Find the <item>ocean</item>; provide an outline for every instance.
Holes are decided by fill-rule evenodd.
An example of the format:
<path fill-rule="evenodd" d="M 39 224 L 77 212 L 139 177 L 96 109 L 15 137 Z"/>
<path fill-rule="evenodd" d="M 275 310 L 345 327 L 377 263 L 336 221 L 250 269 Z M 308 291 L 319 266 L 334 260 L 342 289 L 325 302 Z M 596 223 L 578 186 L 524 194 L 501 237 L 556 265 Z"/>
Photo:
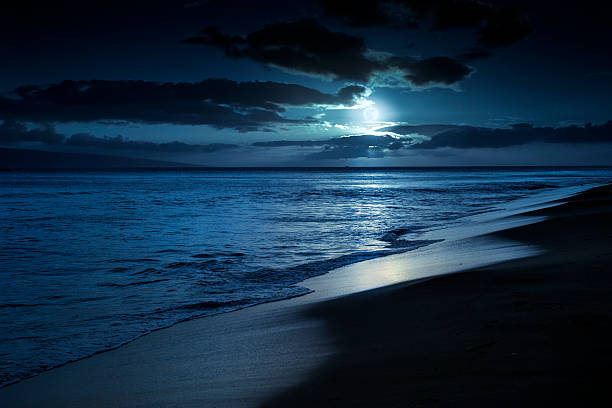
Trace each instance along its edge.
<path fill-rule="evenodd" d="M 351 263 L 410 250 L 433 243 L 421 237 L 425 232 L 460 224 L 464 217 L 495 210 L 512 200 L 549 189 L 610 181 L 611 168 L 459 168 L 209 169 L 102 171 L 0 172 L 0 384 L 7 384 L 76 359 L 118 346 L 149 332 L 186 320 L 308 293 L 298 282 Z"/>

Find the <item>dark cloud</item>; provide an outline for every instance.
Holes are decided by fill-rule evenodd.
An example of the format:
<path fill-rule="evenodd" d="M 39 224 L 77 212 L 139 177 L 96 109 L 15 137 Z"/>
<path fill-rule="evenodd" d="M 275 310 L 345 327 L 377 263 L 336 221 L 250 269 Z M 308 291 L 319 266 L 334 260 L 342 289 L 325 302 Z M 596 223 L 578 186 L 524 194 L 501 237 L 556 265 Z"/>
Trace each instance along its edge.
<path fill-rule="evenodd" d="M 452 125 L 403 125 L 384 128 L 379 131 L 394 133 L 381 135 L 359 135 L 320 140 L 289 140 L 260 142 L 252 143 L 256 147 L 288 147 L 292 146 L 307 147 L 323 147 L 322 151 L 312 154 L 317 157 L 335 158 L 364 157 L 378 157 L 396 150 L 412 148 L 417 149 L 432 149 L 445 147 L 456 148 L 494 148 L 516 146 L 532 143 L 568 143 L 579 144 L 612 143 L 612 120 L 600 125 L 571 126 L 555 128 L 551 127 L 535 127 L 529 124 L 516 124 L 508 128 L 492 128 Z M 397 134 L 403 135 L 398 138 Z"/>
<path fill-rule="evenodd" d="M 367 49 L 363 39 L 343 33 L 330 31 L 313 19 L 307 19 L 294 22 L 269 25 L 244 37 L 226 35 L 213 28 L 204 29 L 199 36 L 186 39 L 183 43 L 208 45 L 223 49 L 229 58 L 248 58 L 259 62 L 309 74 L 338 79 L 350 80 L 364 83 L 368 81 L 373 72 L 383 70 L 384 66 L 380 62 L 365 56 Z"/>
<path fill-rule="evenodd" d="M 48 145 L 117 150 L 141 151 L 170 153 L 183 152 L 198 152 L 207 153 L 239 147 L 237 145 L 220 143 L 215 143 L 202 145 L 198 144 L 188 144 L 176 141 L 164 143 L 159 143 L 140 141 L 132 141 L 120 135 L 113 137 L 98 137 L 88 133 L 80 133 L 74 134 L 69 137 L 59 133 L 50 124 L 38 124 L 37 128 L 29 129 L 25 123 L 11 120 L 7 120 L 0 124 L 0 144 L 7 145 L 18 145 L 25 142 L 36 142 Z"/>
<path fill-rule="evenodd" d="M 303 122 L 284 118 L 279 114 L 285 110 L 284 106 L 352 105 L 357 98 L 367 91 L 362 86 L 349 86 L 340 90 L 337 95 L 328 94 L 299 85 L 271 82 L 238 82 L 225 79 L 208 79 L 197 83 L 162 83 L 146 81 L 107 81 L 103 80 L 81 81 L 67 81 L 47 86 L 23 86 L 13 90 L 14 98 L 0 98 L 0 119 L 12 119 L 37 122 L 67 122 L 122 121 L 151 124 L 162 123 L 189 125 L 208 125 L 218 128 L 232 128 L 242 131 L 256 130 L 270 124 Z"/>
<path fill-rule="evenodd" d="M 498 6 L 474 0 L 378 0 L 364 1 L 336 0 L 318 0 L 327 14 L 341 19 L 350 25 L 363 27 L 372 26 L 386 26 L 396 28 L 416 28 L 421 26 L 428 25 L 434 30 L 465 27 L 474 29 L 477 34 L 479 43 L 484 46 L 495 47 L 509 45 L 527 36 L 531 31 L 531 26 L 519 11 L 513 8 L 505 6 Z"/>
<path fill-rule="evenodd" d="M 5 120 L 0 126 L 0 143 L 5 144 L 12 144 L 22 142 L 39 142 L 49 144 L 54 144 L 63 143 L 65 136 L 56 132 L 53 126 L 46 124 L 41 124 L 38 128 L 28 129 L 27 125 L 24 123 L 12 120 Z"/>
<path fill-rule="evenodd" d="M 391 154 L 395 151 L 412 145 L 415 141 L 410 137 L 404 137 L 400 138 L 390 135 L 357 135 L 323 140 L 295 141 L 286 140 L 282 141 L 256 142 L 252 146 L 265 147 L 292 147 L 290 146 L 321 148 L 321 149 L 308 155 L 309 158 L 316 159 L 342 159 L 364 157 L 381 157 Z"/>
<path fill-rule="evenodd" d="M 163 143 L 159 143 L 130 140 L 120 135 L 113 137 L 105 137 L 101 138 L 87 133 L 78 133 L 68 137 L 65 141 L 65 145 L 79 147 L 91 147 L 104 149 L 119 150 L 142 151 L 171 153 L 180 152 L 196 152 L 209 153 L 239 147 L 233 144 L 215 143 L 202 145 L 198 144 L 188 144 L 176 141 Z"/>
<path fill-rule="evenodd" d="M 558 128 L 546 127 L 534 127 L 528 124 L 517 124 L 508 129 L 496 129 L 465 126 L 457 127 L 442 131 L 432 136 L 431 140 L 416 144 L 412 147 L 422 149 L 429 149 L 445 147 L 460 148 L 497 148 L 521 145 L 538 142 L 543 143 L 574 143 L 578 144 L 599 143 L 612 143 L 612 120 L 600 125 L 571 126 Z"/>
<path fill-rule="evenodd" d="M 356 96 L 365 96 L 366 90 L 367 89 L 360 85 L 350 85 L 344 87 L 339 90 L 337 94 L 337 98 L 341 101 L 343 100 L 348 101 L 343 104 L 350 105 L 354 100 Z"/>
<path fill-rule="evenodd" d="M 263 148 L 289 148 L 293 147 L 304 148 L 303 153 L 307 159 L 326 160 L 361 158 L 377 158 L 410 155 L 409 150 L 418 149 L 422 155 L 424 149 L 432 150 L 428 154 L 445 155 L 445 150 L 434 150 L 438 148 L 469 149 L 490 148 L 505 148 L 513 146 L 526 146 L 525 149 L 530 148 L 529 143 L 548 143 L 552 150 L 554 145 L 576 144 L 584 146 L 588 144 L 601 143 L 612 144 L 612 120 L 600 125 L 571 126 L 558 128 L 546 127 L 534 127 L 528 124 L 517 124 L 507 129 L 499 129 L 451 125 L 406 125 L 390 127 L 381 131 L 390 131 L 394 134 L 348 136 L 321 140 L 288 140 L 256 142 L 252 146 Z M 398 132 L 404 136 L 397 136 Z"/>
<path fill-rule="evenodd" d="M 436 124 L 428 124 L 424 125 L 399 125 L 391 126 L 379 129 L 380 131 L 385 132 L 392 132 L 398 134 L 406 135 L 417 134 L 426 136 L 431 137 L 436 135 L 453 129 L 457 129 L 463 127 L 458 125 Z"/>
<path fill-rule="evenodd" d="M 102 125 L 114 126 L 118 126 L 136 128 L 140 128 L 140 126 L 134 124 L 126 121 L 105 120 L 95 122 Z"/>
<path fill-rule="evenodd" d="M 362 38 L 338 32 L 331 31 L 312 19 L 307 19 L 294 22 L 269 25 L 244 37 L 227 35 L 214 28 L 206 28 L 197 36 L 186 39 L 183 43 L 204 45 L 221 48 L 229 58 L 248 58 L 261 63 L 279 67 L 287 70 L 334 79 L 348 80 L 367 84 L 379 73 L 398 73 L 403 79 L 417 86 L 432 85 L 450 85 L 465 79 L 474 69 L 459 61 L 448 57 L 435 57 L 422 60 L 373 52 L 367 48 Z"/>
<path fill-rule="evenodd" d="M 405 78 L 413 84 L 417 86 L 424 86 L 434 84 L 452 85 L 465 79 L 475 70 L 454 59 L 446 57 L 434 57 L 417 61 L 410 61 L 400 62 L 400 66 L 404 68 L 405 73 Z"/>

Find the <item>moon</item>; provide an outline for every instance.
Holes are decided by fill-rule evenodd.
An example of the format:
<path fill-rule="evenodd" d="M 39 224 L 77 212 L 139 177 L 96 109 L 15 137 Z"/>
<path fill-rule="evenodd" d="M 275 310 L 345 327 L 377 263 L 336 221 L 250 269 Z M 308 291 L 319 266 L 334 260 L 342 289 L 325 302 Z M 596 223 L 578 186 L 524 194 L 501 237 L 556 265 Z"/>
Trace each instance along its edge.
<path fill-rule="evenodd" d="M 368 122 L 375 122 L 379 117 L 379 113 L 378 109 L 373 106 L 369 106 L 363 110 L 363 116 L 365 121 Z"/>

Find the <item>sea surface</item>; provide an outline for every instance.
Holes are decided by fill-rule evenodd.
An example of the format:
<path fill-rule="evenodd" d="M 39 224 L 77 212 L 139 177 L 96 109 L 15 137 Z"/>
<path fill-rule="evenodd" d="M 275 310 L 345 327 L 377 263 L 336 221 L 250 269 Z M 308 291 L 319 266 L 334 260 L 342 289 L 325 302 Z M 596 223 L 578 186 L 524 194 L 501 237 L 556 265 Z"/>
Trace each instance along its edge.
<path fill-rule="evenodd" d="M 72 360 L 78 359 L 125 343 L 151 331 L 186 319 L 229 311 L 265 302 L 304 294 L 308 291 L 295 283 L 346 264 L 414 249 L 432 242 L 418 238 L 424 232 L 460 223 L 463 217 L 494 210 L 513 200 L 547 189 L 610 181 L 612 168 L 522 168 L 500 169 L 474 168 L 446 169 L 209 169 L 126 171 L 0 172 L 0 384 L 10 383 Z"/>

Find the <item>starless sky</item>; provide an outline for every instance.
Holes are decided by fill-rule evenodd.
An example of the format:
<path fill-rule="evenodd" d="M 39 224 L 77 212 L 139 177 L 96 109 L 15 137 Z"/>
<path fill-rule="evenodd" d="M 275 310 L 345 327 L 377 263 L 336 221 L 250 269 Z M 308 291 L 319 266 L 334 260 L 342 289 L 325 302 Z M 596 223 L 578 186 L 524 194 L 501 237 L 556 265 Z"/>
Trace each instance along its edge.
<path fill-rule="evenodd" d="M 612 164 L 612 54 L 608 43 L 612 35 L 609 18 L 612 7 L 603 2 L 529 1 L 415 0 L 369 1 L 315 0 L 302 2 L 215 0 L 185 1 L 92 1 L 86 2 L 65 1 L 51 2 L 27 1 L 1 6 L 0 45 L 0 142 L 2 146 L 134 156 L 215 165 L 411 165 Z"/>

